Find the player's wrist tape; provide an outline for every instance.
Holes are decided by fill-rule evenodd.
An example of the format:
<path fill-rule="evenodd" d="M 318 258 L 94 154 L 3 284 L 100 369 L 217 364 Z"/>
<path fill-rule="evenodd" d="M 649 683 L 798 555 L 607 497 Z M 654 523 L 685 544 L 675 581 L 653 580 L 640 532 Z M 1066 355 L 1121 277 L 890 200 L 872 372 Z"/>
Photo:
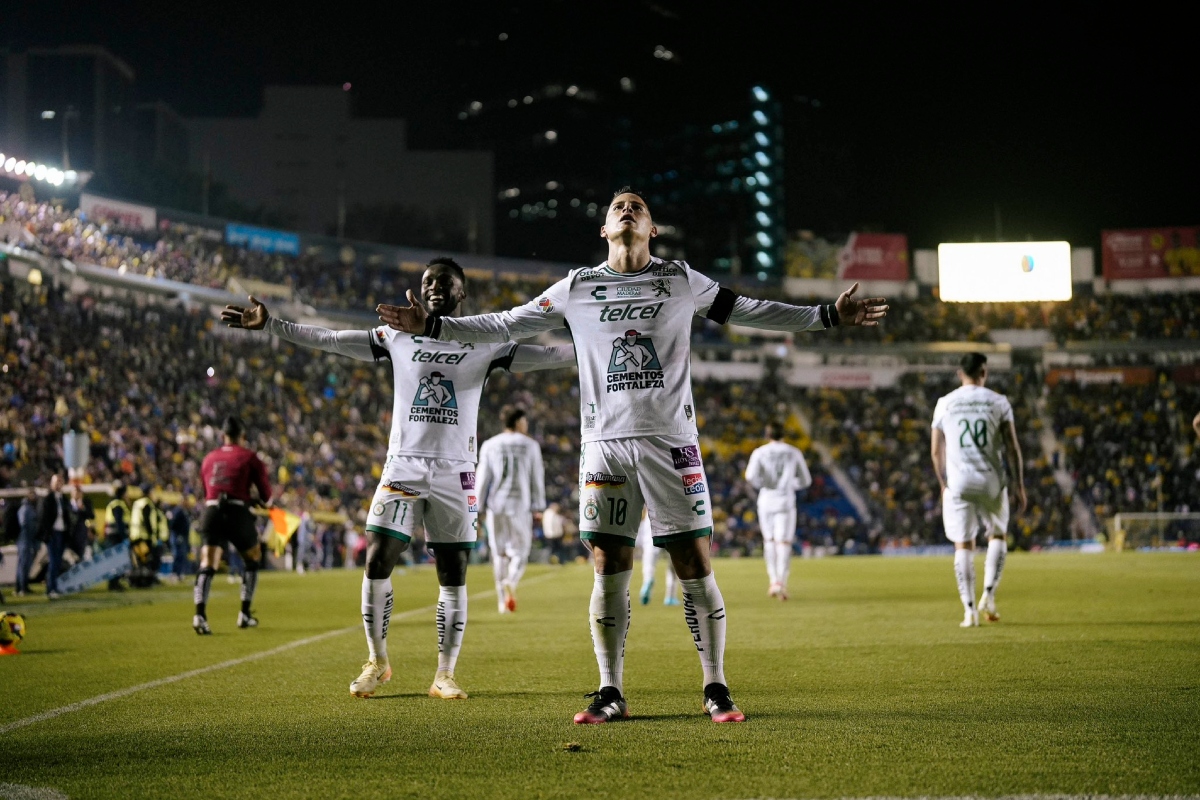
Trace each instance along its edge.
<path fill-rule="evenodd" d="M 821 320 L 825 328 L 838 326 L 840 322 L 840 317 L 835 304 L 819 305 Z"/>
<path fill-rule="evenodd" d="M 423 335 L 430 338 L 437 339 L 439 336 L 441 328 L 441 318 L 437 316 L 426 316 L 425 325 Z"/>

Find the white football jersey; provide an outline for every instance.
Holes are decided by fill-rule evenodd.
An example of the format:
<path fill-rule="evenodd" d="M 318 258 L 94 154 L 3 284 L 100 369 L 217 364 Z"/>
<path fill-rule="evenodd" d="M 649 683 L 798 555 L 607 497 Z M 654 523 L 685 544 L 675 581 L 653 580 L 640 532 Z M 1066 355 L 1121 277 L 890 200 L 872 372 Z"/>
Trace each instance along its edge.
<path fill-rule="evenodd" d="M 965 385 L 938 400 L 934 411 L 932 427 L 942 430 L 946 440 L 947 486 L 951 492 L 960 495 L 978 494 L 990 498 L 996 498 L 1008 482 L 1003 459 L 1004 442 L 1001 428 L 1004 422 L 1012 423 L 1014 419 L 1011 404 L 1005 396 L 981 386 Z"/>
<path fill-rule="evenodd" d="M 545 484 L 544 467 L 540 447 L 532 437 L 515 431 L 506 431 L 485 441 L 480 448 L 477 472 L 477 488 L 481 503 L 490 511 L 516 516 L 545 509 Z"/>
<path fill-rule="evenodd" d="M 754 450 L 751 455 L 746 468 L 745 477 L 748 482 L 759 490 L 758 501 L 760 508 L 774 510 L 789 510 L 795 508 L 796 493 L 811 486 L 812 479 L 803 454 L 798 448 L 781 441 L 771 441 Z"/>
<path fill-rule="evenodd" d="M 779 330 L 821 330 L 837 322 L 830 306 L 802 307 L 738 297 L 682 262 L 653 258 L 644 269 L 635 273 L 617 273 L 604 263 L 596 267 L 575 270 L 527 304 L 505 312 L 467 317 L 430 320 L 426 330 L 432 336 L 460 341 L 506 341 L 565 326 L 573 339 L 579 369 L 582 443 L 641 436 L 698 435 L 690 375 L 692 318 L 697 316 Z"/>
<path fill-rule="evenodd" d="M 477 452 L 477 419 L 482 391 L 489 373 L 495 369 L 524 372 L 570 366 L 574 361 L 573 348 L 520 345 L 510 341 L 488 344 L 445 342 L 425 337 L 409 335 L 385 326 L 367 330 L 335 331 L 317 326 L 305 325 L 270 317 L 265 326 L 266 332 L 292 342 L 364 361 L 391 360 L 394 382 L 394 403 L 388 455 L 426 457 L 475 463 Z"/>

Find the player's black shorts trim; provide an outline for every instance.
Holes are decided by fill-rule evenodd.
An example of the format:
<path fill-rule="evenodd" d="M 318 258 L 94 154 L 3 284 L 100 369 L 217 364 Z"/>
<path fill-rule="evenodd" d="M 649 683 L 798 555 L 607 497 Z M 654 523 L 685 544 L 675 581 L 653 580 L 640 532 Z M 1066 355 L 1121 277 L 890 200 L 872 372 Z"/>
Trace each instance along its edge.
<path fill-rule="evenodd" d="M 228 543 L 233 545 L 240 552 L 248 551 L 258 544 L 258 532 L 253 515 L 246 507 L 229 504 L 206 507 L 201 519 L 200 530 L 203 542 L 206 546 L 223 547 Z"/>

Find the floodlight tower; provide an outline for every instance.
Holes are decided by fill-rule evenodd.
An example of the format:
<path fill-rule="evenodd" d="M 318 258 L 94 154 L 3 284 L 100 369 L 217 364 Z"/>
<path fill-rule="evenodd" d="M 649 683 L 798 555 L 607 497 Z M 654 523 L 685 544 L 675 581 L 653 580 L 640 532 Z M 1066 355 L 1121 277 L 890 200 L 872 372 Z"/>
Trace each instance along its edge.
<path fill-rule="evenodd" d="M 751 90 L 751 116 L 747 139 L 748 158 L 750 170 L 743 183 L 752 198 L 753 220 L 751 240 L 752 266 L 761 280 L 779 275 L 783 269 L 786 243 L 784 179 L 784 158 L 782 106 L 763 85 L 754 85 Z"/>

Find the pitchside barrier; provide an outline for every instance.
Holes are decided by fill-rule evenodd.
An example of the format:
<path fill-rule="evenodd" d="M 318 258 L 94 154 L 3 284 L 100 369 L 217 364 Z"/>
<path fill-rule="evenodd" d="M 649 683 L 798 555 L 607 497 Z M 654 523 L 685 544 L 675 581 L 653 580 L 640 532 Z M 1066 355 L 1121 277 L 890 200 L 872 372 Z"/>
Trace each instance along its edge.
<path fill-rule="evenodd" d="M 1200 550 L 1200 513 L 1118 513 L 1106 521 L 1114 550 Z"/>

